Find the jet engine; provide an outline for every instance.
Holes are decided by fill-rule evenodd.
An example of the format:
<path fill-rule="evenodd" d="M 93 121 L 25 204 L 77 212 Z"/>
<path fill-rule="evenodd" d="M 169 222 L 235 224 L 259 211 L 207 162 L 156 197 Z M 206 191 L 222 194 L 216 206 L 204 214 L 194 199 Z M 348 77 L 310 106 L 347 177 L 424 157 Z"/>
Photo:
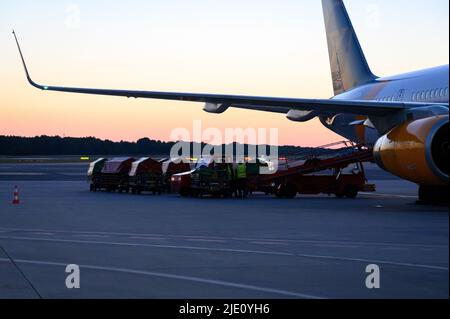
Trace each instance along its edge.
<path fill-rule="evenodd" d="M 420 185 L 422 189 L 431 188 L 447 189 L 449 178 L 449 115 L 441 115 L 410 121 L 405 123 L 395 128 L 378 140 L 374 148 L 374 155 L 376 163 L 385 170 L 395 175 Z"/>

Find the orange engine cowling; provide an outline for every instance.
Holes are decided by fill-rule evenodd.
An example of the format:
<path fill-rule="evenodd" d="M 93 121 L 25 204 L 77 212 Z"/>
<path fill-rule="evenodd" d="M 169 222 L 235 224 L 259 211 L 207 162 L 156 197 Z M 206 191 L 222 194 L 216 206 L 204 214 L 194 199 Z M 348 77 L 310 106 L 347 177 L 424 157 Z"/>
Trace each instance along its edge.
<path fill-rule="evenodd" d="M 395 128 L 387 134 L 378 140 L 374 148 L 374 154 L 375 160 L 379 166 L 395 175 L 423 186 L 448 186 L 449 174 L 449 115 L 443 116 L 436 116 L 405 123 Z"/>

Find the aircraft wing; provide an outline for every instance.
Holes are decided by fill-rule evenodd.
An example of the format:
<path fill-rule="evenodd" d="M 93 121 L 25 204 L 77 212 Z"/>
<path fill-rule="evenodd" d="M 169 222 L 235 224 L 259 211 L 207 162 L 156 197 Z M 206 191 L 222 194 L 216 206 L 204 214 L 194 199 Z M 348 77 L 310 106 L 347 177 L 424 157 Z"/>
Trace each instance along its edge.
<path fill-rule="evenodd" d="M 327 99 L 305 99 L 250 96 L 188 93 L 125 90 L 63 87 L 42 85 L 36 83 L 31 78 L 15 33 L 13 32 L 25 70 L 28 81 L 32 86 L 45 91 L 51 91 L 86 94 L 112 96 L 117 96 L 131 98 L 142 98 L 166 100 L 197 102 L 201 102 L 206 104 L 205 111 L 212 113 L 223 113 L 229 108 L 236 108 L 286 114 L 290 111 L 313 111 L 316 115 L 325 114 L 330 114 L 345 113 L 358 115 L 375 116 L 382 116 L 398 112 L 399 111 L 416 107 L 427 106 L 434 105 L 430 103 L 386 102 Z"/>

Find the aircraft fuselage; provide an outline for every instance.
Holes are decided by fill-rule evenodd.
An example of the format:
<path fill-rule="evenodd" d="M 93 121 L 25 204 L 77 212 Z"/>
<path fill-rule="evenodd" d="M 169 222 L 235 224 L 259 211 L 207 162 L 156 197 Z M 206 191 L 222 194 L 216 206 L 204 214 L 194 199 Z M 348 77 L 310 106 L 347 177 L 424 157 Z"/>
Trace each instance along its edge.
<path fill-rule="evenodd" d="M 333 99 L 340 100 L 352 100 L 406 102 L 424 102 L 449 104 L 449 64 L 437 67 L 388 77 L 378 78 L 375 82 L 360 86 L 346 92 L 333 97 Z M 369 127 L 364 127 L 360 125 L 350 126 L 350 123 L 366 118 L 347 114 L 340 114 L 331 116 L 321 116 L 320 118 L 323 125 L 334 132 L 354 142 L 373 145 L 381 136 L 377 130 Z"/>

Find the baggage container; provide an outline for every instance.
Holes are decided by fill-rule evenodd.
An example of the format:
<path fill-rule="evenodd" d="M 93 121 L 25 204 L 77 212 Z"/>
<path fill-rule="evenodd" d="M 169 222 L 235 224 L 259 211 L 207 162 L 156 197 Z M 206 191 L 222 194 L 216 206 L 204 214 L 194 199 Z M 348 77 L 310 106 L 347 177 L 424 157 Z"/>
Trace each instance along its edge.
<path fill-rule="evenodd" d="M 193 168 L 190 163 L 186 163 L 186 162 L 180 159 L 165 159 L 161 161 L 162 164 L 163 182 L 165 186 L 165 190 L 169 193 L 174 192 L 176 192 L 171 189 L 171 180 L 172 176 L 186 172 L 190 172 Z"/>
<path fill-rule="evenodd" d="M 145 157 L 133 163 L 129 175 L 129 185 L 130 189 L 133 194 L 140 194 L 143 192 L 151 192 L 154 194 L 161 194 L 165 190 L 162 171 L 162 163 L 153 159 L 148 157 Z"/>
<path fill-rule="evenodd" d="M 104 190 L 111 192 L 115 191 L 124 192 L 129 192 L 129 173 L 131 169 L 132 165 L 135 160 L 134 158 L 115 158 L 105 162 L 104 166 L 100 173 L 94 175 L 92 179 L 90 187 L 91 191 Z"/>
<path fill-rule="evenodd" d="M 101 173 L 107 161 L 108 160 L 104 158 L 100 158 L 95 161 L 91 163 L 90 163 L 87 175 L 90 179 L 95 175 Z"/>
<path fill-rule="evenodd" d="M 186 197 L 190 195 L 191 189 L 191 185 L 192 175 L 197 170 L 192 170 L 185 172 L 181 173 L 172 175 L 171 179 L 171 183 L 170 187 L 172 192 L 180 194 L 182 197 Z"/>

